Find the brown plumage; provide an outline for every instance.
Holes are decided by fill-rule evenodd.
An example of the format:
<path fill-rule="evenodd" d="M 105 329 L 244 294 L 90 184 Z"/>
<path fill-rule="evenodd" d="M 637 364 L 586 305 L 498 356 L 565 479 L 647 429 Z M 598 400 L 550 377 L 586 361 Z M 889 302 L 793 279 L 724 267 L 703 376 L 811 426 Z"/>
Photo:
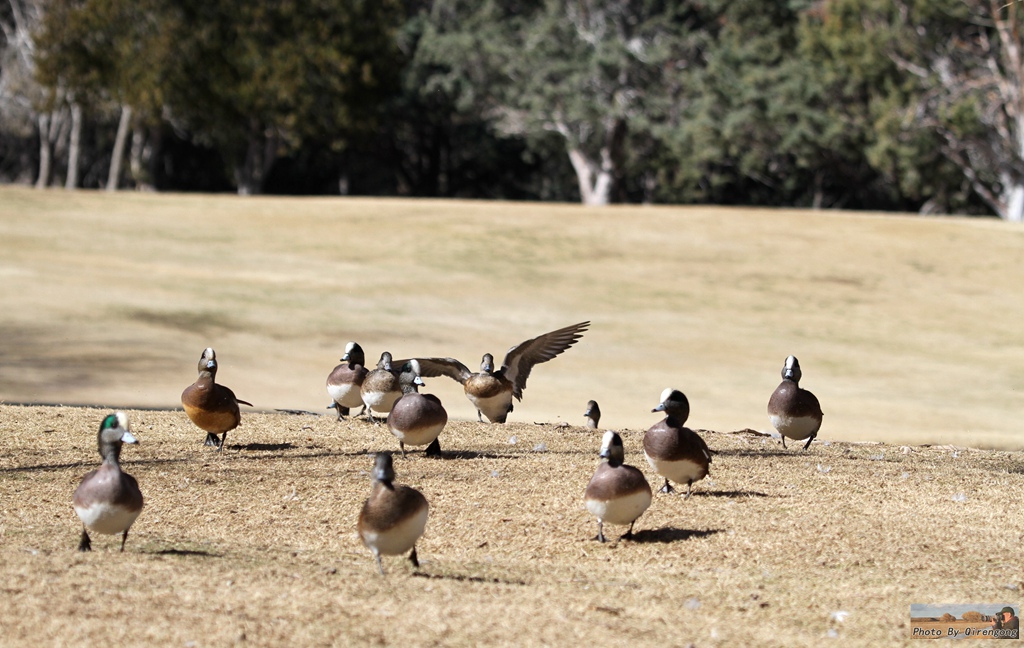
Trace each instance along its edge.
<path fill-rule="evenodd" d="M 694 431 L 683 425 L 689 414 L 689 404 L 684 394 L 677 390 L 665 389 L 660 402 L 651 412 L 665 411 L 666 415 L 664 419 L 650 428 L 645 434 L 643 441 L 644 453 L 652 468 L 666 480 L 661 492 L 669 493 L 674 491 L 670 481 L 687 484 L 687 498 L 691 495 L 693 483 L 707 476 L 712 459 L 712 453 L 703 439 Z"/>
<path fill-rule="evenodd" d="M 399 382 L 403 393 L 401 397 L 395 401 L 387 418 L 387 424 L 392 433 L 399 439 L 401 452 L 405 457 L 405 445 L 421 446 L 426 444 L 425 456 L 441 456 L 441 449 L 438 438 L 448 420 L 448 415 L 440 400 L 434 394 L 419 394 L 416 387 L 424 384 L 419 376 L 419 366 L 417 360 L 411 360 L 403 365 L 399 378 Z"/>
<path fill-rule="evenodd" d="M 369 371 L 365 366 L 365 356 L 361 346 L 354 342 L 349 342 L 341 359 L 341 364 L 337 365 L 328 376 L 326 383 L 327 390 L 332 399 L 332 403 L 329 407 L 337 408 L 338 420 L 349 414 L 351 408 L 362 406 L 361 413 L 365 412 L 366 407 L 361 398 L 361 387 Z"/>
<path fill-rule="evenodd" d="M 807 450 L 819 431 L 823 420 L 823 414 L 817 397 L 809 391 L 798 386 L 802 373 L 796 356 L 788 356 L 782 371 L 782 380 L 770 398 L 767 408 L 767 412 L 772 423 L 781 436 L 783 447 L 787 437 L 796 440 L 808 439 L 802 450 Z"/>
<path fill-rule="evenodd" d="M 239 404 L 252 405 L 236 397 L 232 390 L 215 382 L 218 365 L 215 352 L 211 347 L 203 351 L 198 366 L 198 379 L 183 391 L 181 399 L 185 412 L 196 426 L 207 432 L 206 445 L 216 446 L 219 452 L 223 449 L 227 433 L 237 427 L 241 421 Z M 221 435 L 218 443 L 217 434 Z"/>
<path fill-rule="evenodd" d="M 368 373 L 363 382 L 360 389 L 361 398 L 367 409 L 368 416 L 373 420 L 373 413 L 389 414 L 394 403 L 402 394 L 398 378 L 401 364 L 392 362 L 392 353 L 384 351 L 381 356 L 376 368 Z"/>
<path fill-rule="evenodd" d="M 607 431 L 604 436 L 600 456 L 604 460 L 599 464 L 585 490 L 584 498 L 586 507 L 598 520 L 598 541 L 605 542 L 602 525 L 606 522 L 614 524 L 629 524 L 629 529 L 623 538 L 631 538 L 634 521 L 650 506 L 652 496 L 650 487 L 642 472 L 634 467 L 624 464 L 624 450 L 620 435 L 613 431 Z"/>
<path fill-rule="evenodd" d="M 365 502 L 360 512 L 357 523 L 357 531 L 364 544 L 371 550 L 381 575 L 385 575 L 380 560 L 381 555 L 399 555 L 411 549 L 409 558 L 415 567 L 419 566 L 415 545 L 425 529 L 429 508 L 427 501 L 419 491 L 407 486 L 394 483 L 395 474 L 390 453 L 385 452 L 377 454 L 372 475 L 373 483 L 370 496 Z"/>
<path fill-rule="evenodd" d="M 590 400 L 587 405 L 587 409 L 584 413 L 587 422 L 586 423 L 587 427 L 591 429 L 598 429 L 601 415 L 601 411 L 598 404 L 595 400 Z"/>
<path fill-rule="evenodd" d="M 466 396 L 478 411 L 478 420 L 482 422 L 485 415 L 490 422 L 504 423 L 513 408 L 512 399 L 520 400 L 533 367 L 537 364 L 551 360 L 566 350 L 582 337 L 591 322 L 587 321 L 562 328 L 523 342 L 509 349 L 500 368 L 495 371 L 493 356 L 488 353 L 483 355 L 479 372 L 471 372 L 466 365 L 453 358 L 417 358 L 424 377 L 446 375 L 463 385 Z"/>

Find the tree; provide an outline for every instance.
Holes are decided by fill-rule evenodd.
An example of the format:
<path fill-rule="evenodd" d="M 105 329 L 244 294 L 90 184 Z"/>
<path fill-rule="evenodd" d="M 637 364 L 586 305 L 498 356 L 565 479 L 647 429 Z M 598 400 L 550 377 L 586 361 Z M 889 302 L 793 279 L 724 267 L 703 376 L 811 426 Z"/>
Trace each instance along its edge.
<path fill-rule="evenodd" d="M 176 44 L 175 55 L 163 63 L 167 72 L 165 97 L 171 122 L 218 150 L 233 168 L 239 194 L 260 193 L 265 176 L 281 152 L 297 149 L 305 140 L 314 139 L 341 151 L 354 132 L 371 128 L 380 102 L 391 92 L 396 78 L 396 51 L 392 33 L 402 17 L 395 1 L 351 0 L 285 1 L 277 3 L 225 2 L 211 3 L 199 0 L 170 3 L 168 28 Z"/>
<path fill-rule="evenodd" d="M 967 186 L 997 215 L 1012 222 L 1024 220 L 1024 29 L 1024 11 L 1018 1 L 992 0 L 907 0 L 852 3 L 847 0 L 832 0 L 823 7 L 822 22 L 841 21 L 855 32 L 869 35 L 877 49 L 903 72 L 907 85 L 887 88 L 892 122 L 879 125 L 878 133 L 890 132 L 892 140 L 911 144 L 917 175 L 928 164 L 929 142 L 947 163 L 954 165 Z M 940 194 L 944 189 L 935 186 L 931 193 Z"/>
<path fill-rule="evenodd" d="M 75 99 L 70 102 L 75 123 L 81 124 L 83 107 L 94 116 L 112 118 L 117 114 L 117 131 L 111 153 L 106 185 L 108 191 L 117 189 L 120 182 L 126 143 L 131 129 L 157 120 L 161 111 L 160 64 L 172 55 L 173 44 L 167 40 L 164 30 L 164 7 L 159 0 L 51 0 L 36 37 L 39 52 L 36 68 L 36 78 L 49 88 L 62 88 L 67 96 Z M 76 165 L 69 163 L 69 180 Z"/>
<path fill-rule="evenodd" d="M 53 160 L 55 149 L 67 136 L 70 113 L 65 105 L 65 89 L 62 85 L 47 86 L 37 82 L 33 75 L 37 60 L 37 50 L 35 34 L 45 15 L 43 3 L 39 0 L 9 0 L 7 7 L 9 11 L 0 22 L 6 44 L 3 60 L 0 66 L 0 102 L 3 106 L 4 120 L 30 120 L 38 133 L 38 152 L 39 168 L 36 177 L 36 187 L 41 188 L 49 186 L 53 173 Z"/>
<path fill-rule="evenodd" d="M 466 94 L 470 101 L 479 101 L 504 132 L 524 137 L 535 146 L 543 146 L 554 135 L 560 142 L 576 175 L 581 202 L 590 205 L 606 205 L 623 191 L 629 150 L 652 146 L 657 124 L 671 119 L 685 97 L 682 71 L 700 58 L 701 27 L 705 22 L 698 3 L 666 0 L 587 0 L 489 1 L 480 6 L 453 0 L 434 13 L 437 32 L 432 44 L 435 60 L 446 64 L 452 77 L 470 79 L 474 88 Z M 643 174 L 643 168 L 631 170 L 632 175 Z"/>

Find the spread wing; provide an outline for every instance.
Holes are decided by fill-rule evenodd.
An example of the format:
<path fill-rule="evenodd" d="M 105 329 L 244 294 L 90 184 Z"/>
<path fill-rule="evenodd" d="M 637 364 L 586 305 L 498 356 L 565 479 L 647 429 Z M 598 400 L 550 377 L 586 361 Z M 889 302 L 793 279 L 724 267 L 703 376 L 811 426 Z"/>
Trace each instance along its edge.
<path fill-rule="evenodd" d="M 553 331 L 523 342 L 509 349 L 504 359 L 500 373 L 513 384 L 513 394 L 520 401 L 533 365 L 553 359 L 573 345 L 582 335 L 591 323 L 586 321 Z"/>
<path fill-rule="evenodd" d="M 420 377 L 428 377 L 447 376 L 463 385 L 468 380 L 472 373 L 464 364 L 453 358 L 414 358 L 420 364 Z M 408 359 L 394 361 L 393 366 L 400 367 L 410 360 Z"/>

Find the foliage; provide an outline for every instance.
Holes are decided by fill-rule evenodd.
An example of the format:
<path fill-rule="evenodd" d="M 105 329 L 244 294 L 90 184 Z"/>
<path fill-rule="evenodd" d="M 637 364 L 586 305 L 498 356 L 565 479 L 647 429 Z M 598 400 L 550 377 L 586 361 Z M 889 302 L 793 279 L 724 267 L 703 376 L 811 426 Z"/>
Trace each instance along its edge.
<path fill-rule="evenodd" d="M 157 187 L 212 188 L 232 184 L 239 192 L 337 192 L 557 200 L 683 202 L 998 213 L 1005 218 L 1024 217 L 1024 41 L 1024 8 L 988 0 L 793 0 L 775 3 L 740 0 L 280 0 L 268 3 L 137 0 L 10 0 L 0 8 L 0 173 L 25 178 L 24 166 L 36 158 L 14 150 L 71 106 L 84 107 L 89 126 L 83 137 L 85 182 L 100 182 L 116 116 L 131 108 L 135 133 L 133 155 L 148 151 Z M 30 53 L 17 37 L 13 19 L 30 7 L 39 18 Z M 45 135 L 60 153 L 66 128 L 53 125 Z M 34 87 L 22 71 L 35 67 Z"/>

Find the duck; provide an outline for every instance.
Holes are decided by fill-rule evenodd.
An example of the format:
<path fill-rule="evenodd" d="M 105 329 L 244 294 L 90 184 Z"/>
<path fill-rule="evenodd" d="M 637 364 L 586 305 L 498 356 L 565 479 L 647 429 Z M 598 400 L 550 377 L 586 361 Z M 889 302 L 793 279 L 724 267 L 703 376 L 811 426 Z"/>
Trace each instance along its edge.
<path fill-rule="evenodd" d="M 712 459 L 712 453 L 703 439 L 694 431 L 684 426 L 690 411 L 688 399 L 681 391 L 668 387 L 661 393 L 661 402 L 651 412 L 665 412 L 665 418 L 647 430 L 643 439 L 644 453 L 653 470 L 666 480 L 660 492 L 671 493 L 675 490 L 669 481 L 687 484 L 686 500 L 690 497 L 693 483 L 707 477 Z"/>
<path fill-rule="evenodd" d="M 376 455 L 372 475 L 372 487 L 370 496 L 364 503 L 357 520 L 357 532 L 362 542 L 372 552 L 379 572 L 383 577 L 384 573 L 380 555 L 401 555 L 410 550 L 409 559 L 414 567 L 420 567 L 415 545 L 424 532 L 428 517 L 429 505 L 422 493 L 411 487 L 394 483 L 395 475 L 391 452 L 381 452 Z"/>
<path fill-rule="evenodd" d="M 384 351 L 381 356 L 376 368 L 367 374 L 360 388 L 361 401 L 365 404 L 367 414 L 370 419 L 375 421 L 373 413 L 389 414 L 394 403 L 402 394 L 398 379 L 399 372 L 394 369 L 393 358 L 390 352 Z"/>
<path fill-rule="evenodd" d="M 426 456 L 441 457 L 441 448 L 438 439 L 448 420 L 448 415 L 439 398 L 432 394 L 420 394 L 417 387 L 425 385 L 419 374 L 420 370 L 419 363 L 414 359 L 404 363 L 399 376 L 399 383 L 402 393 L 392 406 L 386 422 L 390 430 L 398 438 L 403 458 L 405 454 L 405 445 L 420 446 L 426 445 Z"/>
<path fill-rule="evenodd" d="M 361 387 L 369 371 L 365 366 L 365 354 L 360 345 L 352 340 L 346 345 L 344 354 L 339 361 L 343 364 L 337 365 L 328 376 L 326 383 L 327 390 L 333 402 L 327 407 L 336 409 L 339 421 L 349 414 L 351 408 L 362 406 L 361 415 L 366 412 L 366 406 L 361 397 Z"/>
<path fill-rule="evenodd" d="M 652 492 L 649 484 L 641 471 L 633 466 L 624 464 L 624 447 L 620 436 L 617 432 L 611 430 L 604 432 L 600 454 L 601 461 L 586 488 L 584 496 L 586 509 L 598 519 L 598 535 L 596 539 L 600 542 L 606 542 L 603 529 L 604 522 L 622 525 L 629 524 L 629 529 L 621 538 L 632 539 L 634 522 L 649 508 L 652 500 Z"/>
<path fill-rule="evenodd" d="M 72 500 L 74 509 L 83 525 L 78 551 L 91 551 L 91 541 L 88 531 L 111 535 L 122 534 L 120 551 L 123 552 L 130 528 L 142 511 L 144 504 L 143 496 L 136 479 L 122 470 L 119 461 L 123 443 L 137 444 L 139 440 L 131 433 L 127 415 L 122 411 L 105 416 L 100 425 L 97 440 L 102 463 L 99 468 L 86 474 L 74 492 Z"/>
<path fill-rule="evenodd" d="M 786 360 L 781 373 L 782 381 L 771 395 L 767 408 L 768 415 L 773 426 L 781 435 L 783 448 L 787 437 L 798 441 L 807 439 L 802 450 L 806 451 L 819 432 L 824 417 L 817 397 L 811 392 L 798 386 L 802 376 L 798 359 L 790 354 Z"/>
<path fill-rule="evenodd" d="M 217 447 L 217 451 L 223 451 L 227 433 L 237 427 L 241 421 L 239 404 L 252 405 L 248 402 L 237 398 L 231 389 L 215 382 L 218 365 L 214 348 L 206 348 L 202 353 L 198 366 L 198 379 L 182 392 L 181 401 L 185 411 L 192 422 L 207 433 L 205 445 Z M 218 441 L 217 434 L 222 435 Z"/>
<path fill-rule="evenodd" d="M 584 415 L 586 418 L 586 426 L 590 429 L 598 429 L 601 413 L 598 403 L 594 400 L 589 400 Z"/>
<path fill-rule="evenodd" d="M 520 401 L 532 368 L 537 364 L 551 360 L 566 350 L 582 337 L 590 323 L 586 321 L 549 332 L 511 347 L 506 354 L 501 367 L 495 371 L 493 356 L 489 353 L 483 354 L 479 372 L 473 372 L 461 362 L 453 358 L 416 358 L 421 367 L 423 377 L 445 375 L 462 384 L 467 397 L 477 411 L 478 421 L 482 423 L 485 416 L 492 423 L 506 423 L 508 414 L 513 411 L 513 397 Z"/>

